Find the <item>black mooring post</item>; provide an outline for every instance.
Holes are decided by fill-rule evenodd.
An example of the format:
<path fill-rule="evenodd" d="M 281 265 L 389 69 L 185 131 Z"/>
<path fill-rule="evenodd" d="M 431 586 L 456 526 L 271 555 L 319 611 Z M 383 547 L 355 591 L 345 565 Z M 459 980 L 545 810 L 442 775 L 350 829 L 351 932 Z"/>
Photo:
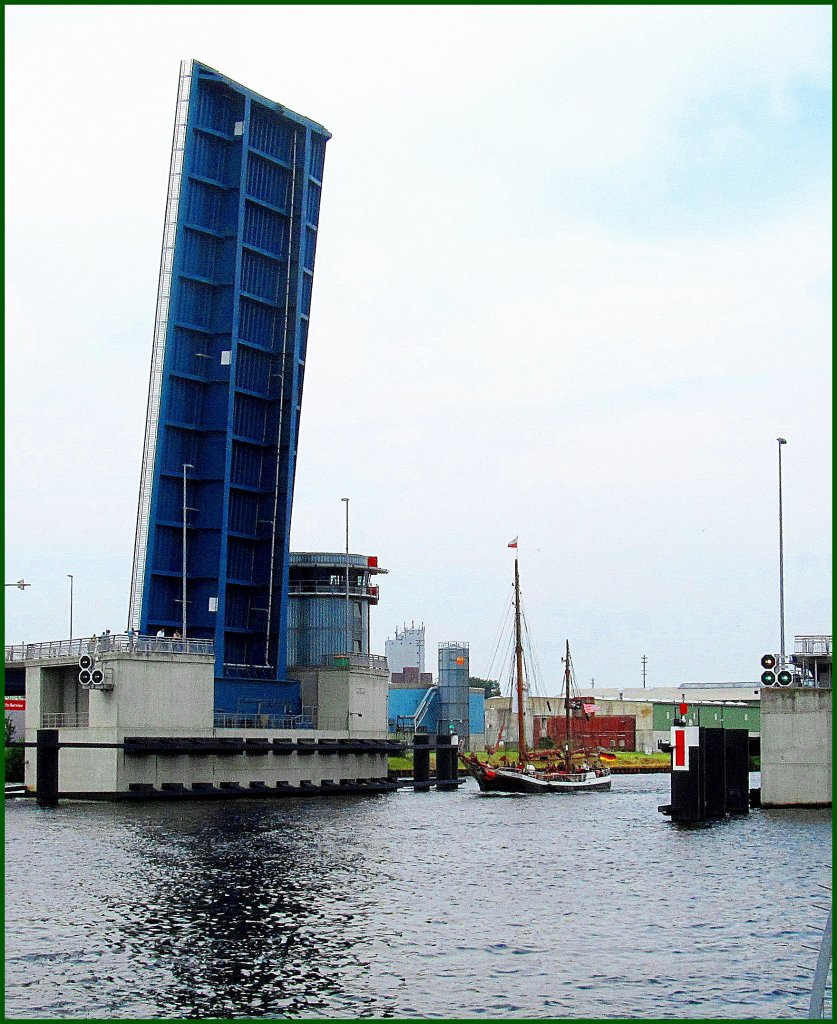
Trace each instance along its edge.
<path fill-rule="evenodd" d="M 414 734 L 414 790 L 425 792 L 430 790 L 430 736 L 426 734 Z"/>
<path fill-rule="evenodd" d="M 728 812 L 734 814 L 748 814 L 750 806 L 749 783 L 749 735 L 747 729 L 725 729 L 726 761 L 726 804 Z"/>
<path fill-rule="evenodd" d="M 701 752 L 698 746 L 688 747 L 688 770 L 671 770 L 671 797 L 670 814 L 672 821 L 695 822 L 703 820 L 703 794 L 701 764 Z"/>
<path fill-rule="evenodd" d="M 726 796 L 727 786 L 724 730 L 719 728 L 700 727 L 699 731 L 703 780 L 702 790 L 703 796 L 702 818 L 707 819 L 720 819 L 726 816 Z"/>
<path fill-rule="evenodd" d="M 703 820 L 704 810 L 704 773 L 702 767 L 702 753 L 699 743 L 699 727 L 685 727 L 685 721 L 676 719 L 673 725 L 671 743 L 666 745 L 671 750 L 672 760 L 672 768 L 670 778 L 671 803 L 657 808 L 660 812 L 669 816 L 673 822 L 698 822 Z"/>
<path fill-rule="evenodd" d="M 437 734 L 436 741 L 436 789 L 445 790 L 455 789 L 454 773 L 456 769 L 456 752 L 452 745 L 451 734 Z"/>
<path fill-rule="evenodd" d="M 37 729 L 36 764 L 36 803 L 41 806 L 56 806 L 58 802 L 59 757 L 58 730 L 54 729 Z"/>

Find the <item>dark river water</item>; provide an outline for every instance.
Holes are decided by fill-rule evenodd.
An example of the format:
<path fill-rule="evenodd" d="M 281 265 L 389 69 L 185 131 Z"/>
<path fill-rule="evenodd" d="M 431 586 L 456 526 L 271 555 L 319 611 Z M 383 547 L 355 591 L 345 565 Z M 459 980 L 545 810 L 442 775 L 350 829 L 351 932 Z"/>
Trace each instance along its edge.
<path fill-rule="evenodd" d="M 45 810 L 23 800 L 6 801 L 6 1016 L 27 1018 L 452 1017 L 780 1018 L 805 1016 L 816 953 L 803 948 L 817 943 L 831 878 L 831 812 L 813 810 L 755 811 L 749 816 L 696 829 L 673 825 L 656 810 L 669 796 L 668 775 L 616 776 L 612 792 L 536 798 L 479 795 L 472 779 L 456 793 L 402 791 L 382 796 L 184 804 L 68 804 Z"/>

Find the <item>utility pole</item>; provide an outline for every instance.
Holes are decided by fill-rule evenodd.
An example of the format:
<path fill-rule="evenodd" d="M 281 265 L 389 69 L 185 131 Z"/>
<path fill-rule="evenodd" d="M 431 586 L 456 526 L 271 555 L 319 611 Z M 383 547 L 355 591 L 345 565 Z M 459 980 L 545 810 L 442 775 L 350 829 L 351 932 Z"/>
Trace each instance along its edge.
<path fill-rule="evenodd" d="M 345 611 L 344 619 L 346 652 L 347 658 L 351 654 L 350 631 L 350 608 L 349 573 L 349 497 L 340 499 L 345 503 Z"/>
<path fill-rule="evenodd" d="M 643 655 L 641 660 L 642 662 L 642 689 L 646 688 L 646 675 L 647 665 L 648 659 L 646 655 Z"/>
<path fill-rule="evenodd" d="M 69 639 L 73 640 L 73 592 L 74 576 L 71 574 L 66 574 L 70 581 L 69 619 Z"/>

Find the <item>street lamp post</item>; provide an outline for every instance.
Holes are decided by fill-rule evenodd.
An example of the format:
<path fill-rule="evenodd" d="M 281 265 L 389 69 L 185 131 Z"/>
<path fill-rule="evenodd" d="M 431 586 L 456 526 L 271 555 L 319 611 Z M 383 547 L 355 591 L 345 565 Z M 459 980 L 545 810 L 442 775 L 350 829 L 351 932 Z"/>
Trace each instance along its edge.
<path fill-rule="evenodd" d="M 786 439 L 778 437 L 778 454 L 779 486 L 778 490 L 779 502 L 779 585 L 780 607 L 780 665 L 785 666 L 785 635 L 784 612 L 784 590 L 783 567 L 783 518 L 782 495 L 782 446 L 788 443 Z"/>
<path fill-rule="evenodd" d="M 187 634 L 187 510 L 187 469 L 194 469 L 193 464 L 183 464 L 183 496 L 182 546 L 182 637 L 185 641 Z"/>
<path fill-rule="evenodd" d="M 66 575 L 70 581 L 70 592 L 69 615 L 69 639 L 73 640 L 73 589 L 74 577 L 71 573 Z"/>
<path fill-rule="evenodd" d="M 350 629 L 349 573 L 349 497 L 340 499 L 345 503 L 345 606 L 344 621 L 346 652 L 347 656 L 351 655 Z"/>

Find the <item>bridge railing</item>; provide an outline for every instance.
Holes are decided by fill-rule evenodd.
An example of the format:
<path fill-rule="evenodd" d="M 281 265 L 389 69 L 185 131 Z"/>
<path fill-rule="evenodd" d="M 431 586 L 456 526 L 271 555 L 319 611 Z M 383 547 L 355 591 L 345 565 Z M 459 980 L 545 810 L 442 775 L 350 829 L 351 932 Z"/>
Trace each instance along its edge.
<path fill-rule="evenodd" d="M 77 658 L 84 654 L 95 655 L 113 652 L 148 654 L 195 655 L 213 656 L 214 645 L 212 640 L 147 636 L 127 633 L 123 634 L 106 634 L 97 638 L 48 641 L 30 644 L 7 645 L 4 649 L 4 659 L 6 664 L 27 660 L 42 660 L 54 658 Z"/>

